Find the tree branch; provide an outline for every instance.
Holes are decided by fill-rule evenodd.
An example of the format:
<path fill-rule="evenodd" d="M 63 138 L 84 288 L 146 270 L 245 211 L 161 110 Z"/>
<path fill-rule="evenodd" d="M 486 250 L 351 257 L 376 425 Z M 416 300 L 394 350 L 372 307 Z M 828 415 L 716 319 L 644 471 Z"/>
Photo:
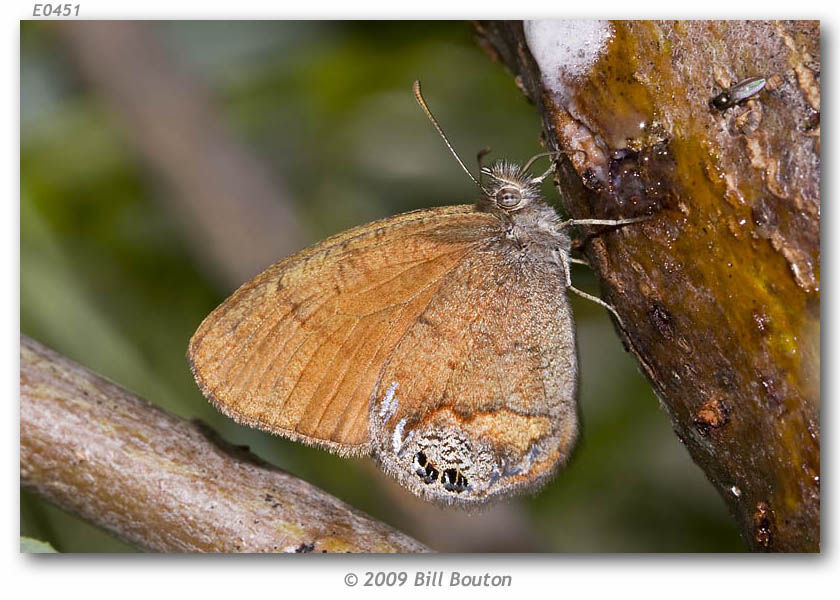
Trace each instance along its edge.
<path fill-rule="evenodd" d="M 422 544 L 349 506 L 313 486 L 267 464 L 244 450 L 221 441 L 203 425 L 187 422 L 154 407 L 142 399 L 61 356 L 25 335 L 21 335 L 21 406 L 20 439 L 21 484 L 62 507 L 144 549 L 163 552 L 428 552 Z"/>
<path fill-rule="evenodd" d="M 503 61 L 542 115 L 547 146 L 572 153 L 561 162 L 558 177 L 568 212 L 575 218 L 653 215 L 647 223 L 600 232 L 592 229 L 582 246 L 601 283 L 605 298 L 618 310 L 626 327 L 622 334 L 670 415 L 677 434 L 731 508 L 744 538 L 753 550 L 819 551 L 820 257 L 820 149 L 819 22 L 565 22 L 525 28 L 521 22 L 476 23 L 480 39 L 491 55 Z M 740 81 L 757 75 L 768 79 L 764 92 L 724 110 L 709 106 L 712 97 Z"/>

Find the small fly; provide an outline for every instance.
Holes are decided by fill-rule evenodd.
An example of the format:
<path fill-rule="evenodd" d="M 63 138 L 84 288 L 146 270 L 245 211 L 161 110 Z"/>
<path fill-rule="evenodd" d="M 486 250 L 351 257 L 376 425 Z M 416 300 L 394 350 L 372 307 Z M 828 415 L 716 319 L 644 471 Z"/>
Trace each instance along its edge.
<path fill-rule="evenodd" d="M 767 82 L 766 78 L 760 77 L 752 77 L 742 81 L 722 92 L 710 100 L 710 104 L 711 108 L 723 111 L 741 102 L 746 99 L 759 93 L 765 86 Z"/>

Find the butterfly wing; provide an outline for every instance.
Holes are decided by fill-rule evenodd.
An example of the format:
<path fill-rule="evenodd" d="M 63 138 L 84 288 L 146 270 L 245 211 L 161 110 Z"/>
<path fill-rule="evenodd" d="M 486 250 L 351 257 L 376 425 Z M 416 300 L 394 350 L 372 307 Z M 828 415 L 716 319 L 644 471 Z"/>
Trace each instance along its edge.
<path fill-rule="evenodd" d="M 225 414 L 244 424 L 343 453 L 364 453 L 371 449 L 368 423 L 370 399 L 383 367 L 399 343 L 461 263 L 482 241 L 499 234 L 500 220 L 468 205 L 411 212 L 347 231 L 272 266 L 240 288 L 204 320 L 191 340 L 188 355 L 194 375 L 203 393 Z"/>
<path fill-rule="evenodd" d="M 574 330 L 561 270 L 550 254 L 518 247 L 502 237 L 488 240 L 463 258 L 395 348 L 381 374 L 371 404 L 372 451 L 385 470 L 416 494 L 439 503 L 470 504 L 535 488 L 550 477 L 569 456 L 577 435 L 577 361 Z"/>

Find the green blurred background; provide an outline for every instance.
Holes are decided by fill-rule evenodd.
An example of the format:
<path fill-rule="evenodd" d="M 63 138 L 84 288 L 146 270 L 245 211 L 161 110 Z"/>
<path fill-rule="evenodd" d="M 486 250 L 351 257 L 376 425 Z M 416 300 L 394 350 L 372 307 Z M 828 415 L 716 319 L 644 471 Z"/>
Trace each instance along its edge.
<path fill-rule="evenodd" d="M 78 48 L 93 38 L 66 29 L 82 25 L 32 22 L 21 24 L 21 330 L 177 415 L 205 420 L 231 442 L 249 445 L 257 455 L 443 551 L 694 552 L 744 551 L 743 545 L 723 503 L 672 432 L 668 416 L 620 342 L 602 308 L 573 296 L 580 348 L 583 437 L 569 465 L 542 492 L 477 513 L 438 509 L 414 500 L 363 459 L 348 460 L 236 425 L 215 411 L 196 389 L 185 360 L 187 341 L 204 316 L 250 275 L 234 276 L 208 257 L 209 244 L 184 205 L 177 182 L 181 166 L 162 144 L 159 153 L 141 150 L 144 132 L 132 110 L 86 67 Z M 409 86 L 420 77 L 428 102 L 467 163 L 482 146 L 493 146 L 491 158 L 503 156 L 522 161 L 539 151 L 539 119 L 506 72 L 476 45 L 469 24 L 457 22 L 236 22 L 153 22 L 130 24 L 210 109 L 211 117 L 262 170 L 278 198 L 296 217 L 296 224 L 267 222 L 262 244 L 277 243 L 274 258 L 347 228 L 381 217 L 421 207 L 472 202 L 476 193 L 414 102 Z M 133 549 L 32 495 L 21 492 L 21 534 L 45 540 L 62 552 L 125 552 Z M 578 268 L 572 273 L 579 287 L 598 293 L 592 274 Z M 155 74 L 144 73 L 143 93 L 155 97 Z M 235 242 L 223 251 L 247 253 L 248 242 Z M 208 148 L 196 145 L 194 158 L 200 162 Z M 273 259 L 252 267 L 253 275 Z M 177 133 L 179 123 L 162 124 Z M 545 186 L 553 203 L 557 192 Z"/>

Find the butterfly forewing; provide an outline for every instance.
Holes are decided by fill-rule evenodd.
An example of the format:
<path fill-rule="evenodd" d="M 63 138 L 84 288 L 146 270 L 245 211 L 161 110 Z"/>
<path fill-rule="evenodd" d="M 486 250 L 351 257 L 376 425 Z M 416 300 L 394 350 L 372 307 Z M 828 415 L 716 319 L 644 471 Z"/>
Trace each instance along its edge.
<path fill-rule="evenodd" d="M 341 452 L 366 452 L 369 448 L 368 415 L 371 395 L 385 365 L 395 348 L 465 258 L 482 242 L 499 234 L 502 228 L 497 218 L 468 205 L 412 212 L 345 232 L 278 263 L 244 285 L 205 319 L 191 340 L 188 356 L 200 387 L 219 409 L 237 421 L 302 441 L 320 444 Z"/>

